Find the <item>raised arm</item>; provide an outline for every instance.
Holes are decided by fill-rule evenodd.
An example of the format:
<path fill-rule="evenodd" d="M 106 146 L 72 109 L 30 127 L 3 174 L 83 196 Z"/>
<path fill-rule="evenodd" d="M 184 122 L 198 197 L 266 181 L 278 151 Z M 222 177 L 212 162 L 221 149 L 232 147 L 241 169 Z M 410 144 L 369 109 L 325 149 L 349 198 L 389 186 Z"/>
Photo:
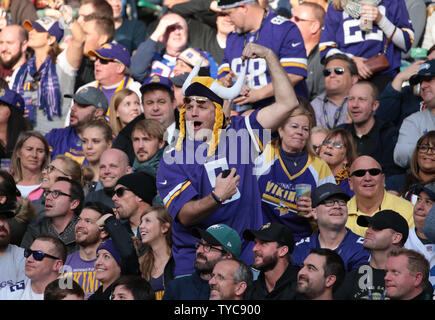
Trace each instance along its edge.
<path fill-rule="evenodd" d="M 293 109 L 299 104 L 293 88 L 286 72 L 283 68 L 274 52 L 270 49 L 254 43 L 249 43 L 242 52 L 242 59 L 257 58 L 264 58 L 268 66 L 274 91 L 275 101 L 274 103 L 260 110 L 257 115 L 257 121 L 266 129 L 270 129 L 274 132 L 278 127 L 283 119 L 287 118 Z"/>

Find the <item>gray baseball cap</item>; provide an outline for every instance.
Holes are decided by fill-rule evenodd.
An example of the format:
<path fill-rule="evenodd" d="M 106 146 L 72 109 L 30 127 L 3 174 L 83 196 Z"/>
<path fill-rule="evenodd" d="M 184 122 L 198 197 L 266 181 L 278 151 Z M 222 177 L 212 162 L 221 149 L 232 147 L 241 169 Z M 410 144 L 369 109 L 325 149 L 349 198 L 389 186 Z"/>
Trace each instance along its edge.
<path fill-rule="evenodd" d="M 74 94 L 65 94 L 64 97 L 71 98 L 79 104 L 88 106 L 91 105 L 95 106 L 97 108 L 103 109 L 105 115 L 108 109 L 108 103 L 107 99 L 105 95 L 102 91 L 97 88 L 93 87 L 86 87 L 81 89 Z"/>

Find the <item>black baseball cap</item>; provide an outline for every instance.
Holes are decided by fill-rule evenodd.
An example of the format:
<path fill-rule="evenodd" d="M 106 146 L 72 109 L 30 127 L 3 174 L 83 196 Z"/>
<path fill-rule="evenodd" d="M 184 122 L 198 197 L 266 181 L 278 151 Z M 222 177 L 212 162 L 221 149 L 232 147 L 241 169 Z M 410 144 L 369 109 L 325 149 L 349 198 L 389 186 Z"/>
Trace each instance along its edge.
<path fill-rule="evenodd" d="M 435 201 L 435 183 L 431 183 L 429 184 L 423 185 L 419 184 L 415 184 L 410 186 L 410 190 L 413 194 L 418 195 L 423 191 L 428 195 L 431 200 Z"/>
<path fill-rule="evenodd" d="M 350 198 L 350 196 L 346 193 L 344 191 L 341 187 L 333 183 L 325 183 L 316 188 L 312 195 L 311 199 L 312 201 L 312 206 L 313 208 L 317 207 L 320 203 L 329 198 L 335 195 L 339 196 L 344 199 L 345 199 L 346 203 Z"/>
<path fill-rule="evenodd" d="M 243 232 L 243 238 L 249 241 L 253 241 L 257 238 L 263 241 L 270 242 L 277 242 L 281 244 L 281 245 L 285 245 L 289 247 L 289 253 L 293 252 L 295 242 L 292 231 L 284 225 L 277 223 L 268 223 L 261 227 L 260 230 L 252 230 L 248 229 Z"/>
<path fill-rule="evenodd" d="M 357 223 L 359 226 L 366 227 L 370 226 L 377 230 L 381 230 L 389 228 L 397 232 L 402 234 L 403 240 L 401 241 L 405 242 L 408 237 L 409 231 L 409 227 L 407 222 L 405 218 L 395 211 L 391 210 L 382 210 L 371 216 L 360 215 L 357 219 Z"/>

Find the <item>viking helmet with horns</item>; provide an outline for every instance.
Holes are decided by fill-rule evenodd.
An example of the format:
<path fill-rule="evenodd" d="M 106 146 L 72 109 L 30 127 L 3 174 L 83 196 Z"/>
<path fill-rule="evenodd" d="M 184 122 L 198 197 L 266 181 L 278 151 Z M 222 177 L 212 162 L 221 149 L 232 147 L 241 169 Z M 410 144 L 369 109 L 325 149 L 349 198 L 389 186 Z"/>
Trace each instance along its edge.
<path fill-rule="evenodd" d="M 195 66 L 187 78 L 182 87 L 182 92 L 184 96 L 202 96 L 210 99 L 216 108 L 215 122 L 214 124 L 212 137 L 208 153 L 208 157 L 212 156 L 216 150 L 219 139 L 220 131 L 223 127 L 225 120 L 223 109 L 223 99 L 231 100 L 238 96 L 243 86 L 246 72 L 246 63 L 242 66 L 241 71 L 235 84 L 229 88 L 225 87 L 218 81 L 210 77 L 198 76 L 197 77 L 202 61 L 201 59 Z M 184 103 L 180 110 L 180 116 L 179 120 L 180 126 L 180 132 L 176 146 L 177 151 L 181 150 L 182 145 L 186 132 L 185 118 L 186 106 Z"/>

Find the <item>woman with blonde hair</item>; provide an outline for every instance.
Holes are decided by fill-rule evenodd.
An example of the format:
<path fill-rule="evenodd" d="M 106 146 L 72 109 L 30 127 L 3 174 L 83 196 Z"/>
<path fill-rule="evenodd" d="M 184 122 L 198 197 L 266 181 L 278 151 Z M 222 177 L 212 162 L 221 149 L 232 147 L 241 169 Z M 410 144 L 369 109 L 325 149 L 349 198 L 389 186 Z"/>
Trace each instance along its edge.
<path fill-rule="evenodd" d="M 49 164 L 50 160 L 49 146 L 44 136 L 39 131 L 25 131 L 20 134 L 17 140 L 11 159 L 10 170 L 16 182 L 18 188 L 23 198 L 27 198 L 32 201 L 37 199 L 42 195 L 43 191 L 41 187 L 42 177 L 42 170 Z"/>
<path fill-rule="evenodd" d="M 141 103 L 140 99 L 137 94 L 133 91 L 129 89 L 125 88 L 115 93 L 112 97 L 110 102 L 109 111 L 109 121 L 111 128 L 112 126 L 113 134 L 116 137 L 123 128 L 135 118 L 142 113 Z"/>
<path fill-rule="evenodd" d="M 262 197 L 263 223 L 274 222 L 286 225 L 292 231 L 296 241 L 311 235 L 313 231 L 310 222 L 312 215 L 310 195 L 321 184 L 329 182 L 336 183 L 328 164 L 315 153 L 310 141 L 311 130 L 315 122 L 313 114 L 300 103 L 278 129 L 279 139 L 267 144 L 261 156 L 257 159 L 256 172 Z M 296 185 L 305 184 L 308 193 L 300 197 L 296 197 Z"/>

